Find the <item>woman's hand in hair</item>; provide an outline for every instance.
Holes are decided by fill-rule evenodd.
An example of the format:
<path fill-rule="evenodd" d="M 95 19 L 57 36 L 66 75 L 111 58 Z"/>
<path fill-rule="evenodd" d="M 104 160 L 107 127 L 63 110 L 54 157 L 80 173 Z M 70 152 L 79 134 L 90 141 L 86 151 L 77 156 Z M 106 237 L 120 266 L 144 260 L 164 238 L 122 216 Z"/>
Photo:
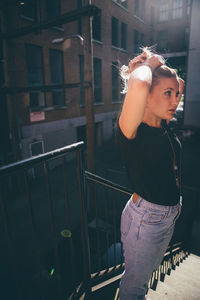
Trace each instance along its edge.
<path fill-rule="evenodd" d="M 147 55 L 144 51 L 143 53 L 137 56 L 131 60 L 130 60 L 129 64 L 129 68 L 127 72 L 128 73 L 130 74 L 131 73 L 143 63 L 145 62 L 147 58 Z"/>
<path fill-rule="evenodd" d="M 151 55 L 153 56 L 147 57 L 147 58 L 144 62 L 144 64 L 149 65 L 152 71 L 162 65 L 163 65 L 163 61 L 161 60 L 159 55 Z"/>

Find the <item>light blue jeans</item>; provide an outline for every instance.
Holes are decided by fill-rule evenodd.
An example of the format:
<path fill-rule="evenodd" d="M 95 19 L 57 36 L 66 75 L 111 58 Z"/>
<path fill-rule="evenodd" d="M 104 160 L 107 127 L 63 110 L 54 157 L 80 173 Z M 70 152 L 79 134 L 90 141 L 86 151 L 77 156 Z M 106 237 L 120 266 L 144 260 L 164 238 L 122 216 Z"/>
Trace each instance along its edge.
<path fill-rule="evenodd" d="M 162 261 L 163 257 L 171 239 L 174 229 L 176 220 L 177 220 L 181 212 L 182 203 L 181 202 L 175 206 L 166 206 L 154 204 L 147 201 L 140 197 L 139 196 L 135 204 L 131 197 L 123 210 L 121 218 L 121 238 L 123 245 L 125 264 L 125 270 L 121 279 L 119 292 L 120 300 L 141 300 L 145 299 L 145 295 L 147 292 L 148 283 L 153 272 L 158 268 Z"/>

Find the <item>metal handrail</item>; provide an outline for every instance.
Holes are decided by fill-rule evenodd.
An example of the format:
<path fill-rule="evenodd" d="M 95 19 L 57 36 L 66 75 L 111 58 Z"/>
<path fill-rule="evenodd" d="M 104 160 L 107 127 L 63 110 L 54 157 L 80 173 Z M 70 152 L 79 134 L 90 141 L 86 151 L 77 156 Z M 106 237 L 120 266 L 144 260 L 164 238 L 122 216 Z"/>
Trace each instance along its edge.
<path fill-rule="evenodd" d="M 0 168 L 0 200 L 1 222 L 3 223 L 5 235 L 5 240 L 7 244 L 7 251 L 9 258 L 11 261 L 11 268 L 14 281 L 14 285 L 15 299 L 23 300 L 23 287 L 18 275 L 17 260 L 15 257 L 15 250 L 12 232 L 12 228 L 10 222 L 9 212 L 7 208 L 7 204 L 10 200 L 15 198 L 15 195 L 11 189 L 6 184 L 7 180 L 11 184 L 10 178 L 14 180 L 19 177 L 20 180 L 23 181 L 23 196 L 27 207 L 28 217 L 31 224 L 25 223 L 25 226 L 29 225 L 30 226 L 33 245 L 33 249 L 35 265 L 38 271 L 38 266 L 42 268 L 41 259 L 40 247 L 37 241 L 37 230 L 34 217 L 33 204 L 30 186 L 32 178 L 29 175 L 29 170 L 36 167 L 40 163 L 42 163 L 43 169 L 44 187 L 46 190 L 46 196 L 48 217 L 50 221 L 51 243 L 52 255 L 54 256 L 57 275 L 59 274 L 61 265 L 59 259 L 58 239 L 56 225 L 54 215 L 54 207 L 51 187 L 49 162 L 55 159 L 59 159 L 59 163 L 61 167 L 61 174 L 63 177 L 64 191 L 63 200 L 65 204 L 66 212 L 66 222 L 67 228 L 71 228 L 69 214 L 69 204 L 66 177 L 66 154 L 76 153 L 76 177 L 79 184 L 79 194 L 83 195 L 83 175 L 83 160 L 84 156 L 83 151 L 84 142 L 79 142 L 65 147 L 17 162 Z M 80 207 L 81 241 L 83 250 L 83 260 L 87 263 L 87 248 L 85 244 L 87 240 L 86 231 L 84 197 L 80 197 Z M 69 239 L 69 244 L 71 271 L 71 278 L 73 278 L 73 270 L 75 262 L 73 256 L 73 247 L 71 239 Z M 55 275 L 55 280 L 57 288 L 58 299 L 60 299 L 61 291 L 60 279 Z M 83 277 L 85 283 L 89 277 L 85 276 L 90 272 L 88 272 L 87 266 L 83 266 Z"/>
<path fill-rule="evenodd" d="M 35 164 L 46 161 L 47 160 L 55 158 L 59 156 L 65 155 L 67 153 L 71 152 L 76 151 L 82 147 L 83 147 L 84 143 L 82 140 L 81 142 L 75 143 L 58 149 L 31 157 L 14 163 L 1 167 L 0 168 L 0 177 L 11 173 L 19 170 L 23 170 L 27 168 L 31 167 Z"/>
<path fill-rule="evenodd" d="M 109 188 L 116 190 L 125 194 L 131 195 L 134 193 L 129 189 L 113 182 L 97 175 L 93 173 L 86 171 L 85 170 L 85 175 L 86 179 L 87 179 L 96 183 L 102 184 L 103 185 Z"/>

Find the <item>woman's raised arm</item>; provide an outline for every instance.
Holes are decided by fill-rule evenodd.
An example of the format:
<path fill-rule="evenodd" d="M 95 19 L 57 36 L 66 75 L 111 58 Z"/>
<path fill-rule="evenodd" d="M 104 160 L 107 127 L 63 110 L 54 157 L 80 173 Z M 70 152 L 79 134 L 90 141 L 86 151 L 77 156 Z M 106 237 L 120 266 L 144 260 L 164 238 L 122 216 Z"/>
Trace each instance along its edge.
<path fill-rule="evenodd" d="M 139 126 L 143 119 L 146 105 L 147 98 L 151 87 L 152 79 L 152 70 L 162 64 L 162 63 L 156 55 L 148 58 L 146 54 L 144 53 L 139 56 L 135 58 L 131 61 L 129 65 L 130 75 L 128 82 L 128 88 L 123 105 L 121 114 L 119 120 L 119 124 L 120 128 L 125 136 L 129 139 L 133 139 L 136 135 L 138 126 Z"/>

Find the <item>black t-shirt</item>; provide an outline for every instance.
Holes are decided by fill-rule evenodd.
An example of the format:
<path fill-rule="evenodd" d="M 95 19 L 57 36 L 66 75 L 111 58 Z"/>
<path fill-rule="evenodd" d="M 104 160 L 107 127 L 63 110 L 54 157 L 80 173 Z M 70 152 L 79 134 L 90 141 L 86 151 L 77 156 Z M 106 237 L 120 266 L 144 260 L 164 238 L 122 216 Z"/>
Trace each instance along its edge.
<path fill-rule="evenodd" d="M 180 189 L 176 184 L 176 177 L 173 166 L 174 154 L 169 140 L 169 136 L 176 154 L 176 160 L 178 164 L 178 173 L 180 170 L 180 150 L 181 146 L 180 142 L 173 132 L 165 124 L 165 130 L 163 128 L 151 127 L 142 122 L 138 128 L 136 137 L 130 140 L 125 137 L 120 129 L 119 125 L 117 123 L 116 137 L 128 175 L 132 189 L 139 195 L 146 200 L 153 203 L 169 206 L 175 205 L 179 202 L 180 196 Z M 165 133 L 167 129 L 168 135 Z"/>

